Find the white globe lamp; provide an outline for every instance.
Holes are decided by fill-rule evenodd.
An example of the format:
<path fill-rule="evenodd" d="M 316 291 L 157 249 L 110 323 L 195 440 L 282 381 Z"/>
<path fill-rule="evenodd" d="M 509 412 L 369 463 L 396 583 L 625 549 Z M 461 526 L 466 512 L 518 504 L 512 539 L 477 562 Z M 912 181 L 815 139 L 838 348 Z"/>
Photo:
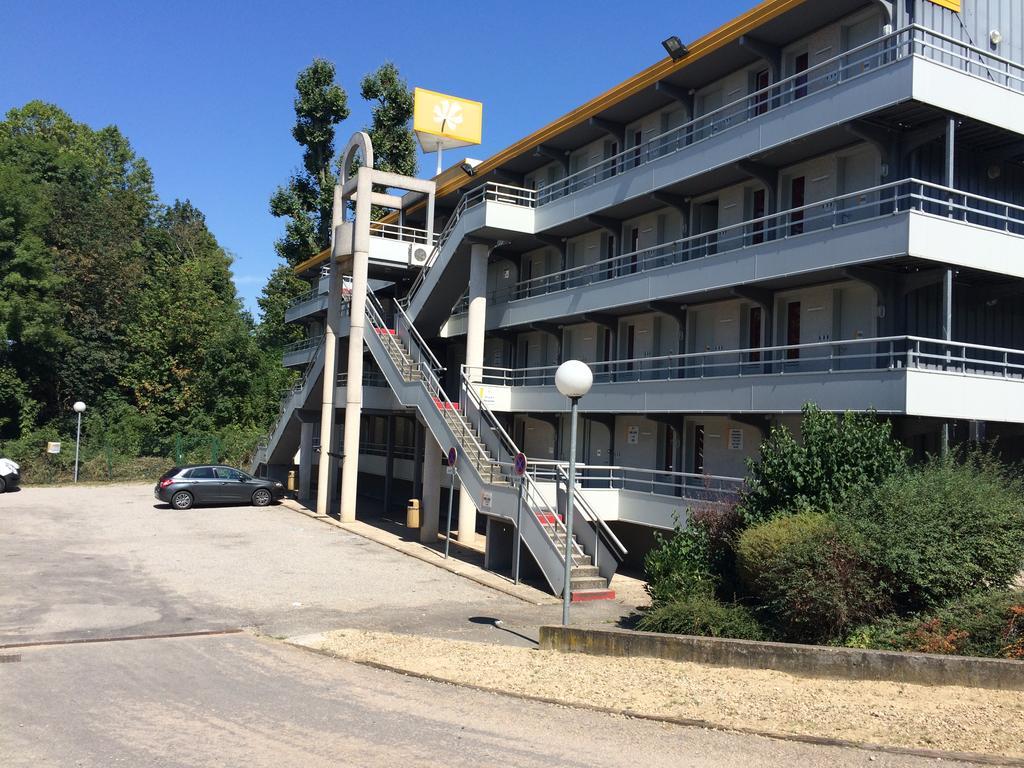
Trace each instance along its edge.
<path fill-rule="evenodd" d="M 578 360 L 570 360 L 561 364 L 556 371 L 555 384 L 559 392 L 570 399 L 577 399 L 587 394 L 593 385 L 593 373 L 587 364 Z"/>
<path fill-rule="evenodd" d="M 593 383 L 593 373 L 587 364 L 578 360 L 568 360 L 559 366 L 555 375 L 555 385 L 559 392 L 570 399 L 571 410 L 568 483 L 566 498 L 566 515 L 565 522 L 566 536 L 564 560 L 563 607 L 563 625 L 568 626 L 570 617 L 573 534 L 573 521 L 576 463 L 577 412 L 579 399 L 589 392 Z"/>

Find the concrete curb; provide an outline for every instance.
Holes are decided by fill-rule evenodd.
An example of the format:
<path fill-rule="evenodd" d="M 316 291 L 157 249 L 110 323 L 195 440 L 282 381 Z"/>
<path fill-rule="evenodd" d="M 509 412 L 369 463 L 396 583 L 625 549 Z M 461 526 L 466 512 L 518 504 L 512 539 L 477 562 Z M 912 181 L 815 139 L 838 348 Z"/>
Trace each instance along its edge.
<path fill-rule="evenodd" d="M 1011 660 L 900 652 L 676 635 L 615 629 L 592 629 L 546 625 L 540 627 L 539 649 L 622 657 L 650 657 L 675 661 L 739 668 L 775 670 L 799 676 L 894 682 L 936 686 L 940 685 L 1024 691 L 1024 662 Z"/>
<path fill-rule="evenodd" d="M 841 739 L 767 731 L 726 725 L 705 720 L 658 715 L 576 702 L 555 698 L 520 693 L 492 687 L 454 681 L 436 676 L 412 671 L 379 662 L 354 659 L 322 649 L 285 640 L 285 644 L 319 655 L 409 677 L 522 700 L 680 726 L 748 735 L 777 740 L 813 745 L 862 750 L 867 752 L 971 763 L 986 765 L 1024 767 L 1024 759 L 969 752 L 951 752 L 919 748 L 899 747 Z"/>
<path fill-rule="evenodd" d="M 413 558 L 471 581 L 479 585 L 504 594 L 531 605 L 542 605 L 559 603 L 558 599 L 550 599 L 538 592 L 538 598 L 532 598 L 522 595 L 510 586 L 506 586 L 454 567 L 440 559 L 436 555 L 400 547 L 380 538 L 366 535 L 361 531 L 336 520 L 328 516 L 320 515 L 304 506 L 296 500 L 286 498 L 281 500 L 281 505 L 306 516 L 386 547 L 402 554 Z"/>

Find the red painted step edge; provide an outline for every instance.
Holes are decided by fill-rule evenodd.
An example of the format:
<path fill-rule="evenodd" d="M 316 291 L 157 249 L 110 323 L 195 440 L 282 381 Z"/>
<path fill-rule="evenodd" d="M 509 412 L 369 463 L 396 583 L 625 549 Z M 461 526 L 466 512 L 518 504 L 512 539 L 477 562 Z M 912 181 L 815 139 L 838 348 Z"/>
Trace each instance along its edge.
<path fill-rule="evenodd" d="M 615 591 L 610 589 L 593 589 L 591 590 L 578 590 L 570 592 L 570 596 L 571 602 L 583 602 L 603 600 L 615 600 Z"/>
<path fill-rule="evenodd" d="M 447 403 L 443 401 L 439 398 L 435 397 L 433 400 L 438 409 L 447 410 L 459 410 L 458 404 L 452 403 Z"/>
<path fill-rule="evenodd" d="M 383 328 L 377 328 L 377 333 L 381 335 L 396 335 L 397 331 L 395 329 Z"/>
<path fill-rule="evenodd" d="M 559 519 L 555 514 L 549 514 L 537 513 L 536 518 L 537 516 L 538 521 L 544 524 L 555 525 L 557 520 Z"/>

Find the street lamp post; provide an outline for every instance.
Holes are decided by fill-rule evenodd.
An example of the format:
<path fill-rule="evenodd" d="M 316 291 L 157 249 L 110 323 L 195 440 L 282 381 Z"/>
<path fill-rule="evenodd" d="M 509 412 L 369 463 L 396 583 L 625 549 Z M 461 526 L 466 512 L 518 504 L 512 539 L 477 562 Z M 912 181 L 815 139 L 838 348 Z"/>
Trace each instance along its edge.
<path fill-rule="evenodd" d="M 73 410 L 77 413 L 76 451 L 75 454 L 74 483 L 78 483 L 79 465 L 79 456 L 81 429 L 81 422 L 82 414 L 86 409 L 86 404 L 81 401 L 76 401 L 73 406 Z"/>
<path fill-rule="evenodd" d="M 570 399 L 571 411 L 568 485 L 566 501 L 566 511 L 565 528 L 566 532 L 562 624 L 568 627 L 571 597 L 570 590 L 572 559 L 572 538 L 576 459 L 576 439 L 578 402 L 591 388 L 593 381 L 592 371 L 586 363 L 578 360 L 570 360 L 561 364 L 555 374 L 555 384 L 559 392 Z"/>

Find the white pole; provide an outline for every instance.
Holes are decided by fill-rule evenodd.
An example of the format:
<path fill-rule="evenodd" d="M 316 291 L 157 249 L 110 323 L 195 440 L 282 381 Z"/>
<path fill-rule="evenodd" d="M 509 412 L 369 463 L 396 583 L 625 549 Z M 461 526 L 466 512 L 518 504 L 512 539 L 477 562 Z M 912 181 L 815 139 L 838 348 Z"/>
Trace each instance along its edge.
<path fill-rule="evenodd" d="M 79 465 L 79 451 L 81 427 L 81 412 L 78 412 L 77 417 L 76 449 L 75 457 L 74 478 L 74 483 L 78 483 Z"/>
<path fill-rule="evenodd" d="M 568 626 L 570 619 L 572 552 L 572 543 L 573 511 L 576 465 L 576 448 L 578 397 L 572 397 L 571 403 L 570 450 L 565 524 L 566 534 L 564 583 L 563 590 L 563 606 L 562 617 L 564 626 Z"/>

